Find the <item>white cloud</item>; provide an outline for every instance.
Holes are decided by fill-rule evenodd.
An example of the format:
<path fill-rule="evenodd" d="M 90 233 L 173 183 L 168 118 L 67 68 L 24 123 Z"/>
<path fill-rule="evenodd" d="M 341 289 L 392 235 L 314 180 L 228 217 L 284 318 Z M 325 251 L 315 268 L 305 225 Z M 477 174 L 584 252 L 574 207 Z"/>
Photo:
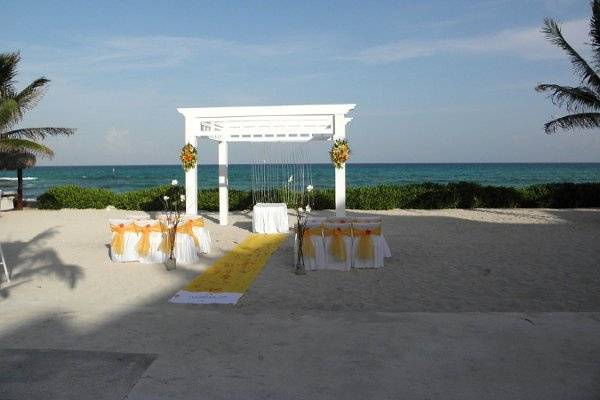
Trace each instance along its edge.
<path fill-rule="evenodd" d="M 364 49 L 355 54 L 344 58 L 368 64 L 382 64 L 443 54 L 457 53 L 464 54 L 483 54 L 502 53 L 529 59 L 539 59 L 563 57 L 560 51 L 546 41 L 539 27 L 504 30 L 493 34 L 465 38 L 435 39 L 428 40 L 408 39 Z M 589 20 L 585 19 L 570 20 L 562 25 L 563 33 L 569 42 L 576 48 L 581 48 L 583 43 L 588 39 L 588 32 Z"/>

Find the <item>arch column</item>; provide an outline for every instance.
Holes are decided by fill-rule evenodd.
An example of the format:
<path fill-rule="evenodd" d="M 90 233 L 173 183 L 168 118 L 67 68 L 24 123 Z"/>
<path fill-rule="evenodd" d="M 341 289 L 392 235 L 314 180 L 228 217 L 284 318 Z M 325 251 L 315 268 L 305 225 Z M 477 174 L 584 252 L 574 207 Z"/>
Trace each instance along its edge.
<path fill-rule="evenodd" d="M 346 215 L 346 178 L 345 163 L 339 168 L 335 168 L 335 194 L 336 216 L 343 217 Z M 345 128 L 347 122 L 344 114 L 335 114 L 334 119 L 334 131 L 333 140 L 341 139 L 345 139 L 346 135 Z"/>
<path fill-rule="evenodd" d="M 186 205 L 186 214 L 191 215 L 198 215 L 198 205 L 197 201 L 198 189 L 198 182 L 197 165 L 194 165 L 194 167 L 185 172 L 185 183 Z M 188 135 L 186 131 L 186 144 L 188 143 L 192 144 L 196 148 L 197 146 L 197 137 L 194 135 Z"/>
<path fill-rule="evenodd" d="M 219 191 L 219 221 L 220 225 L 228 225 L 228 210 L 229 212 L 228 203 L 228 141 L 219 141 L 218 147 L 219 179 L 218 183 Z"/>

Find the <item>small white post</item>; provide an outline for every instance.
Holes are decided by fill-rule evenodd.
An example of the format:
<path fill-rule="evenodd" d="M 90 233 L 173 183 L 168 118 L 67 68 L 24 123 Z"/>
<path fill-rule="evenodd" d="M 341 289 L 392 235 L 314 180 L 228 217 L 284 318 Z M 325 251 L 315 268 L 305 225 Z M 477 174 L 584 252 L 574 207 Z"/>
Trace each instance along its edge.
<path fill-rule="evenodd" d="M 219 141 L 218 150 L 219 174 L 219 221 L 220 225 L 228 225 L 228 141 Z"/>
<path fill-rule="evenodd" d="M 343 217 L 346 215 L 346 182 L 345 163 L 339 168 L 335 168 L 335 194 L 336 212 L 336 216 Z M 335 114 L 334 119 L 334 134 L 333 139 L 345 139 L 346 135 L 345 131 L 346 121 L 344 114 Z"/>
<path fill-rule="evenodd" d="M 197 215 L 198 211 L 197 195 L 198 193 L 197 185 L 198 185 L 197 165 L 194 165 L 194 167 L 185 172 L 185 184 L 186 206 L 186 214 L 191 215 Z M 196 147 L 197 147 L 197 137 L 189 132 L 187 126 L 188 122 L 186 117 L 186 144 L 189 143 Z"/>

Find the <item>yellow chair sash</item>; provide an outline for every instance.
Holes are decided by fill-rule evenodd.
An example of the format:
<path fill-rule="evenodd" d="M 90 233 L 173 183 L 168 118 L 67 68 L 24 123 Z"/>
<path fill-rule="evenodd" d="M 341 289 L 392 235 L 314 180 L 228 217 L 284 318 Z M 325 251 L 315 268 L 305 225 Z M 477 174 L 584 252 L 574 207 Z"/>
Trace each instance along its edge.
<path fill-rule="evenodd" d="M 326 237 L 331 237 L 331 240 L 329 248 L 330 253 L 340 261 L 346 261 L 347 257 L 346 247 L 343 238 L 351 236 L 351 228 L 337 228 L 324 228 L 323 232 Z"/>
<path fill-rule="evenodd" d="M 147 224 L 143 226 L 135 225 L 137 233 L 141 233 L 141 236 L 136 247 L 138 254 L 142 256 L 147 256 L 150 250 L 150 234 L 153 232 L 159 232 L 159 233 L 163 231 L 161 225 L 157 223 L 153 224 Z"/>
<path fill-rule="evenodd" d="M 174 245 L 173 240 L 172 231 L 169 226 L 161 222 L 160 224 L 160 228 L 162 232 L 162 240 L 159 246 L 159 250 L 165 254 L 170 256 L 171 252 L 171 249 Z"/>
<path fill-rule="evenodd" d="M 378 228 L 368 229 L 360 229 L 354 228 L 353 233 L 354 237 L 358 239 L 357 256 L 361 259 L 366 260 L 373 259 L 374 255 L 374 245 L 372 237 L 374 235 L 378 236 L 381 235 L 381 229 L 379 226 Z"/>
<path fill-rule="evenodd" d="M 188 220 L 178 225 L 177 232 L 191 236 L 193 238 L 195 247 L 199 247 L 200 244 L 199 239 L 195 234 L 193 230 L 194 227 L 204 227 L 204 220 L 200 218 L 192 220 Z"/>
<path fill-rule="evenodd" d="M 127 224 L 121 223 L 117 225 L 110 224 L 110 228 L 113 233 L 113 236 L 111 244 L 111 248 L 112 252 L 118 255 L 122 255 L 124 251 L 125 243 L 124 237 L 125 233 L 130 232 L 135 233 L 137 228 L 132 224 Z"/>
<path fill-rule="evenodd" d="M 322 229 L 319 227 L 311 228 L 305 227 L 303 232 L 302 251 L 303 255 L 310 257 L 315 257 L 315 249 L 314 244 L 311 237 L 314 236 L 321 236 Z"/>

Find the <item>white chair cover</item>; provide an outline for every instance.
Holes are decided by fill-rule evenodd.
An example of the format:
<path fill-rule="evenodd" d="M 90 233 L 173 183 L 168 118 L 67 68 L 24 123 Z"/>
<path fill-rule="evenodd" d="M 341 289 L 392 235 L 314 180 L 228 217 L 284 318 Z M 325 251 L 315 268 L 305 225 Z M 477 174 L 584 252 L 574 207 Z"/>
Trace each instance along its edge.
<path fill-rule="evenodd" d="M 189 235 L 177 232 L 175 238 L 175 242 L 174 255 L 176 259 L 177 263 L 187 264 L 195 262 L 199 259 L 198 255 L 193 238 Z"/>
<path fill-rule="evenodd" d="M 135 226 L 131 220 L 125 219 L 109 219 L 109 224 L 111 227 L 113 240 L 118 233 L 114 232 L 114 229 L 125 228 L 124 237 L 124 248 L 122 254 L 117 254 L 113 249 L 111 244 L 110 255 L 112 262 L 127 262 L 138 261 L 138 255 L 136 250 L 136 246 L 139 238 L 138 234 L 135 230 Z"/>
<path fill-rule="evenodd" d="M 305 252 L 303 254 L 305 269 L 308 270 L 317 270 L 325 268 L 325 249 L 322 231 L 322 225 L 318 223 L 307 221 L 306 228 L 311 230 L 311 234 L 305 236 L 304 240 L 310 240 L 315 251 L 314 257 Z M 295 248 L 295 255 L 298 254 L 297 251 L 298 242 L 296 237 Z"/>
<path fill-rule="evenodd" d="M 211 253 L 211 243 L 212 245 L 210 233 L 206 227 L 202 226 L 195 226 L 192 228 L 194 233 L 198 239 L 199 245 L 196 250 L 200 253 Z M 195 221 L 200 220 L 204 222 L 203 218 L 199 216 L 186 215 L 181 218 L 183 222 L 190 220 Z"/>
<path fill-rule="evenodd" d="M 357 223 L 375 223 L 379 222 L 380 223 L 382 222 L 382 218 L 378 216 L 355 216 L 351 218 L 351 221 Z"/>
<path fill-rule="evenodd" d="M 355 217 L 351 217 L 353 218 L 351 219 L 353 223 L 382 223 L 382 218 L 378 216 L 359 216 Z M 391 251 L 385 238 L 383 234 L 382 233 L 381 238 L 381 239 L 384 251 L 384 257 L 389 258 L 387 257 L 391 257 Z"/>
<path fill-rule="evenodd" d="M 385 248 L 384 242 L 381 233 L 381 223 L 353 223 L 352 226 L 353 230 L 352 265 L 355 268 L 380 268 L 384 266 Z M 365 259 L 361 258 L 358 250 L 362 232 L 367 232 L 373 244 L 373 257 Z"/>
<path fill-rule="evenodd" d="M 325 222 L 326 222 L 327 217 L 309 216 L 307 218 L 307 225 L 308 223 L 313 224 L 319 224 L 319 225 Z"/>
<path fill-rule="evenodd" d="M 349 270 L 352 265 L 352 238 L 350 233 L 351 229 L 351 223 L 331 223 L 327 222 L 323 224 L 323 228 L 325 248 L 325 269 L 342 270 Z M 332 254 L 333 245 L 332 244 L 336 237 L 332 234 L 334 230 L 344 233 L 341 238 L 343 242 L 345 250 L 345 259 L 340 259 Z"/>
<path fill-rule="evenodd" d="M 327 217 L 324 222 L 331 223 L 335 223 L 339 224 L 340 223 L 344 224 L 346 223 L 350 224 L 352 222 L 352 218 L 348 217 Z"/>
<path fill-rule="evenodd" d="M 134 222 L 138 230 L 139 236 L 139 240 L 136 246 L 136 250 L 138 254 L 138 260 L 142 263 L 161 263 L 165 261 L 168 256 L 160 250 L 160 245 L 163 240 L 164 234 L 156 228 L 160 228 L 160 222 L 157 220 L 137 220 Z M 140 254 L 138 250 L 141 239 L 142 241 L 143 234 L 140 230 L 150 227 L 154 227 L 149 233 L 149 239 L 150 249 L 147 255 Z"/>

